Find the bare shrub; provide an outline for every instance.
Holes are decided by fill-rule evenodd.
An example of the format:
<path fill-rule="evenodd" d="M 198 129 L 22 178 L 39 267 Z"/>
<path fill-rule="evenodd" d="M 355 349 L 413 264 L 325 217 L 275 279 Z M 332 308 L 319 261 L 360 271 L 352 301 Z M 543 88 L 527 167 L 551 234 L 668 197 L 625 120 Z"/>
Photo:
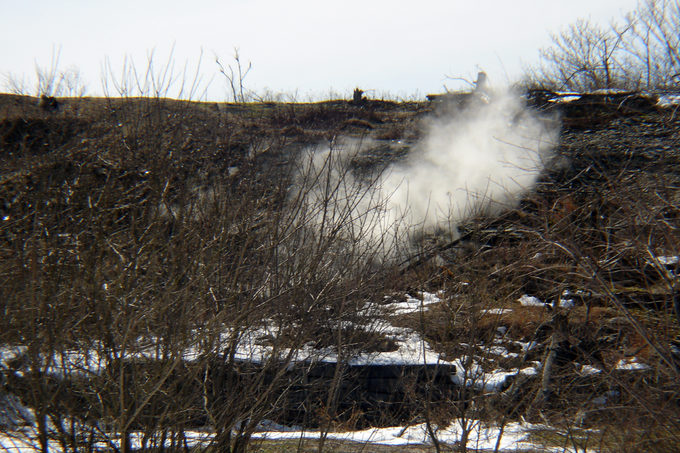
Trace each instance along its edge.
<path fill-rule="evenodd" d="M 244 87 L 244 82 L 248 74 L 252 68 L 252 63 L 249 61 L 246 69 L 242 63 L 238 48 L 235 48 L 233 58 L 236 65 L 236 73 L 230 64 L 228 67 L 229 74 L 224 68 L 217 57 L 215 60 L 219 68 L 220 72 L 227 80 L 231 89 L 232 101 L 236 103 L 243 103 L 247 102 L 253 98 L 254 94 Z M 265 94 L 261 100 L 266 100 L 270 98 L 271 94 Z"/>
<path fill-rule="evenodd" d="M 595 24 L 588 20 L 581 19 L 558 33 L 551 34 L 552 45 L 541 49 L 539 54 L 540 64 L 527 68 L 527 84 L 555 90 L 568 90 L 582 92 L 594 91 L 600 89 L 651 90 L 672 89 L 677 83 L 677 76 L 680 71 L 677 30 L 680 13 L 677 2 L 665 0 L 644 0 L 639 3 L 637 8 L 626 15 L 622 25 L 613 22 L 606 26 Z"/>
<path fill-rule="evenodd" d="M 31 81 L 25 75 L 19 76 L 9 73 L 5 75 L 5 86 L 10 93 L 22 95 L 33 94 L 38 97 L 42 96 L 55 97 L 80 97 L 84 96 L 87 90 L 87 85 L 83 79 L 79 69 L 72 67 L 64 70 L 60 70 L 59 63 L 61 52 L 60 46 L 55 55 L 53 48 L 52 60 L 49 67 L 41 67 L 36 63 L 35 71 L 37 79 L 34 90 L 29 88 Z"/>
<path fill-rule="evenodd" d="M 220 112 L 189 110 L 189 103 L 163 98 L 178 78 L 171 69 L 150 67 L 142 77 L 131 62 L 119 80 L 109 70 L 107 83 L 121 98 L 109 97 L 85 130 L 87 141 L 65 139 L 60 148 L 51 150 L 46 160 L 25 155 L 6 165 L 13 182 L 2 184 L 3 199 L 11 200 L 11 211 L 0 225 L 6 298 L 0 343 L 15 349 L 17 357 L 3 373 L 22 402 L 35 410 L 40 451 L 47 452 L 56 440 L 65 449 L 94 450 L 104 445 L 126 453 L 135 449 L 184 448 L 187 430 L 208 424 L 214 431 L 213 446 L 224 451 L 244 452 L 256 427 L 265 419 L 286 420 L 297 379 L 289 370 L 306 343 L 329 341 L 337 356 L 338 370 L 358 352 L 370 347 L 371 332 L 356 327 L 365 321 L 364 303 L 382 292 L 384 273 L 375 263 L 376 247 L 364 243 L 371 225 L 358 223 L 350 207 L 365 195 L 365 186 L 327 186 L 311 198 L 312 187 L 326 181 L 323 175 L 350 172 L 348 165 L 337 167 L 334 152 L 307 173 L 307 166 L 279 165 L 278 159 L 289 159 L 299 148 L 285 148 L 286 141 L 270 142 L 264 159 L 256 116 L 224 118 Z M 324 429 L 328 430 L 338 419 L 337 391 L 324 391 Z M 303 181 L 294 195 L 288 190 L 295 181 Z M 301 401 L 313 407 L 317 401 Z"/>

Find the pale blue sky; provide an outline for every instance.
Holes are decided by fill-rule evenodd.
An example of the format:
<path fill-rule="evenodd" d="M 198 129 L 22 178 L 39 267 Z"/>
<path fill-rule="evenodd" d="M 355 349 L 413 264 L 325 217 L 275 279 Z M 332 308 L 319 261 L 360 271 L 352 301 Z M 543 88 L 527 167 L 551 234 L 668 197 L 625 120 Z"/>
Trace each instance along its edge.
<path fill-rule="evenodd" d="M 537 61 L 539 47 L 549 44 L 549 33 L 584 17 L 603 25 L 635 8 L 637 0 L 549 0 L 386 1 L 234 0 L 154 1 L 0 0 L 0 75 L 10 74 L 35 79 L 35 65 L 50 66 L 54 46 L 61 47 L 60 68 L 78 67 L 88 84 L 88 94 L 102 94 L 101 69 L 106 58 L 119 78 L 126 57 L 131 58 L 139 71 L 146 69 L 148 53 L 155 49 L 154 59 L 157 67 L 165 64 L 174 45 L 175 73 L 179 72 L 186 64 L 192 80 L 202 51 L 201 69 L 204 85 L 212 79 L 207 91 L 209 99 L 219 101 L 228 100 L 227 82 L 216 70 L 215 55 L 226 65 L 230 63 L 234 47 L 239 47 L 243 59 L 253 65 L 244 85 L 256 91 L 298 93 L 298 100 L 306 100 L 307 96 L 326 97 L 331 91 L 347 96 L 356 85 L 376 96 L 386 94 L 403 97 L 442 91 L 445 84 L 456 89 L 460 84 L 444 79 L 446 75 L 474 80 L 478 68 L 485 70 L 493 84 L 500 85 L 520 74 L 522 64 Z"/>

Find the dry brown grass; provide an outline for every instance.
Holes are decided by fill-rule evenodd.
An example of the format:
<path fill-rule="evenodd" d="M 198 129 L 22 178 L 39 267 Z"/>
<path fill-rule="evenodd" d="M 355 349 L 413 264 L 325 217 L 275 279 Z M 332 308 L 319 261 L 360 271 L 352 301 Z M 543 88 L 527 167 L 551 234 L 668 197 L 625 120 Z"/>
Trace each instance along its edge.
<path fill-rule="evenodd" d="M 422 418 L 471 416 L 541 421 L 542 416 L 562 427 L 574 422 L 579 404 L 591 411 L 587 424 L 607 431 L 625 423 L 633 433 L 646 426 L 659 435 L 677 427 L 677 373 L 661 355 L 680 334 L 671 306 L 675 282 L 672 270 L 650 263 L 650 255 L 679 256 L 677 167 L 680 123 L 670 113 L 615 119 L 590 132 L 567 130 L 557 151 L 558 160 L 521 204 L 494 218 L 474 217 L 461 231 L 472 231 L 465 241 L 436 253 L 416 266 L 377 269 L 370 257 L 348 258 L 347 245 L 297 227 L 298 242 L 292 241 L 284 208 L 289 204 L 290 165 L 302 147 L 346 132 L 383 140 L 412 139 L 421 135 L 421 118 L 432 106 L 375 102 L 359 108 L 342 101 L 313 104 L 216 104 L 141 98 L 60 100 L 61 110 L 46 113 L 37 107 L 37 98 L 0 95 L 0 198 L 5 219 L 0 226 L 0 267 L 6 316 L 0 321 L 0 343 L 28 345 L 34 353 L 28 362 L 36 380 L 26 382 L 39 407 L 55 418 L 74 407 L 42 404 L 65 390 L 41 379 L 40 353 L 90 345 L 109 345 L 101 351 L 110 358 L 107 392 L 124 389 L 115 348 L 133 346 L 133 338 L 160 338 L 165 345 L 188 345 L 197 328 L 207 349 L 206 364 L 215 359 L 216 334 L 225 324 L 240 329 L 271 318 L 283 325 L 282 335 L 261 341 L 293 348 L 312 341 L 353 351 L 391 350 L 395 346 L 380 335 L 329 327 L 340 321 L 360 322 L 359 307 L 385 293 L 444 290 L 446 300 L 424 312 L 393 318 L 394 324 L 416 330 L 449 359 L 470 353 L 469 344 L 490 344 L 504 326 L 506 343 L 536 341 L 542 346 L 526 360 L 541 360 L 556 330 L 563 337 L 551 387 L 554 397 L 541 406 L 532 404 L 541 386 L 534 379 L 506 400 L 479 392 L 462 392 L 450 401 L 449 412 L 423 411 Z M 228 397 L 216 390 L 213 403 L 234 411 L 214 412 L 226 429 L 244 414 L 260 417 L 276 415 L 276 399 L 258 399 L 259 392 L 276 382 L 284 395 L 288 384 L 274 362 L 250 382 L 233 367 L 220 370 L 239 391 Z M 212 389 L 208 373 L 197 367 L 182 376 L 192 383 L 172 409 L 162 409 L 163 398 L 149 399 L 147 410 L 160 410 L 163 427 L 184 419 L 199 392 Z M 557 301 L 565 289 L 577 295 L 572 311 L 520 306 L 516 299 L 527 293 L 547 302 Z M 80 396 L 112 418 L 123 417 L 114 404 L 81 382 Z M 627 373 L 613 370 L 620 358 L 635 357 L 652 367 L 650 371 Z M 142 397 L 158 383 L 146 368 L 131 368 L 146 380 L 129 391 Z M 590 401 L 610 389 L 621 395 L 610 407 L 597 407 Z M 593 378 L 579 374 L 576 363 L 601 367 L 605 372 Z M 157 377 L 177 375 L 171 359 L 158 366 Z M 273 243 L 286 245 L 300 259 L 282 259 Z M 329 427 L 341 427 L 331 406 L 323 404 Z M 500 307 L 513 310 L 496 316 L 483 311 Z M 523 366 L 519 358 L 502 362 L 509 367 Z M 156 390 L 167 393 L 173 387 L 163 381 Z M 166 428 L 146 426 L 155 436 Z M 213 187 L 220 187 L 220 197 L 210 198 Z M 327 449 L 356 447 L 329 443 Z M 319 241 L 314 248 L 305 247 L 307 240 Z M 487 353 L 484 366 L 493 367 Z"/>

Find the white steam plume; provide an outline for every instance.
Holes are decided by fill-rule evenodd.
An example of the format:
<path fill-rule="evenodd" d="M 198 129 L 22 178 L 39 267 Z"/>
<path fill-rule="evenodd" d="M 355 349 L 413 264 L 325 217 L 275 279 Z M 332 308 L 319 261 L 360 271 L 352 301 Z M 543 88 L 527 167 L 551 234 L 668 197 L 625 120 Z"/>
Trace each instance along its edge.
<path fill-rule="evenodd" d="M 350 160 L 368 148 L 366 142 L 359 146 L 320 147 L 313 150 L 305 168 L 306 176 L 317 185 L 306 192 L 307 199 L 317 206 L 320 201 L 333 205 L 332 214 L 342 213 L 344 220 L 351 217 L 354 231 L 358 228 L 367 241 L 379 242 L 391 250 L 408 248 L 409 237 L 430 231 L 444 232 L 456 236 L 456 226 L 475 213 L 493 214 L 515 205 L 537 180 L 558 138 L 556 122 L 540 120 L 528 110 L 516 95 L 496 95 L 488 104 L 479 101 L 466 108 L 456 109 L 430 121 L 425 138 L 404 161 L 391 165 L 369 189 L 357 188 L 366 183 L 365 179 L 357 178 L 348 170 Z M 324 215 L 328 215 L 328 209 L 323 209 Z"/>
<path fill-rule="evenodd" d="M 557 130 L 549 127 L 525 109 L 519 98 L 504 94 L 488 104 L 478 104 L 432 121 L 420 151 L 411 156 L 407 163 L 395 166 L 384 181 L 383 189 L 391 195 L 387 206 L 396 213 L 408 213 L 412 224 L 422 224 L 425 228 L 438 227 L 447 228 L 452 222 L 459 223 L 475 212 L 491 214 L 516 204 L 524 193 L 534 185 L 557 139 Z"/>

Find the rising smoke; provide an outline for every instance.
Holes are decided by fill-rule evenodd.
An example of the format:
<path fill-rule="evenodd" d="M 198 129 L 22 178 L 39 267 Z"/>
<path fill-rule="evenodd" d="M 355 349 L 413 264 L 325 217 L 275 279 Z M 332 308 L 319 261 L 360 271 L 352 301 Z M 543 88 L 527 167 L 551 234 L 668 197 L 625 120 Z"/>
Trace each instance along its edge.
<path fill-rule="evenodd" d="M 487 103 L 483 101 L 472 102 L 467 108 L 457 108 L 431 122 L 420 149 L 406 163 L 395 166 L 384 182 L 384 190 L 390 194 L 389 207 L 399 213 L 408 212 L 412 224 L 421 224 L 426 228 L 438 227 L 447 228 L 453 223 L 458 224 L 474 213 L 492 214 L 516 204 L 525 192 L 531 188 L 539 176 L 557 139 L 557 130 L 549 125 L 553 123 L 540 120 L 525 108 L 519 97 L 504 94 Z"/>
<path fill-rule="evenodd" d="M 430 233 L 447 234 L 455 238 L 457 234 L 456 227 L 474 214 L 492 215 L 517 204 L 525 193 L 532 188 L 550 156 L 558 137 L 557 122 L 539 118 L 527 108 L 519 96 L 506 93 L 489 98 L 480 94 L 473 94 L 465 107 L 444 106 L 427 124 L 425 138 L 414 146 L 407 158 L 380 169 L 380 175 L 374 178 L 358 177 L 351 164 L 375 147 L 375 143 L 346 141 L 317 147 L 309 151 L 304 166 L 308 188 L 305 193 L 312 205 L 325 207 L 319 211 L 325 218 L 318 222 L 327 226 L 340 218 L 345 222 L 351 217 L 352 231 L 359 231 L 365 241 L 381 244 L 392 251 L 408 251 L 414 238 Z"/>

